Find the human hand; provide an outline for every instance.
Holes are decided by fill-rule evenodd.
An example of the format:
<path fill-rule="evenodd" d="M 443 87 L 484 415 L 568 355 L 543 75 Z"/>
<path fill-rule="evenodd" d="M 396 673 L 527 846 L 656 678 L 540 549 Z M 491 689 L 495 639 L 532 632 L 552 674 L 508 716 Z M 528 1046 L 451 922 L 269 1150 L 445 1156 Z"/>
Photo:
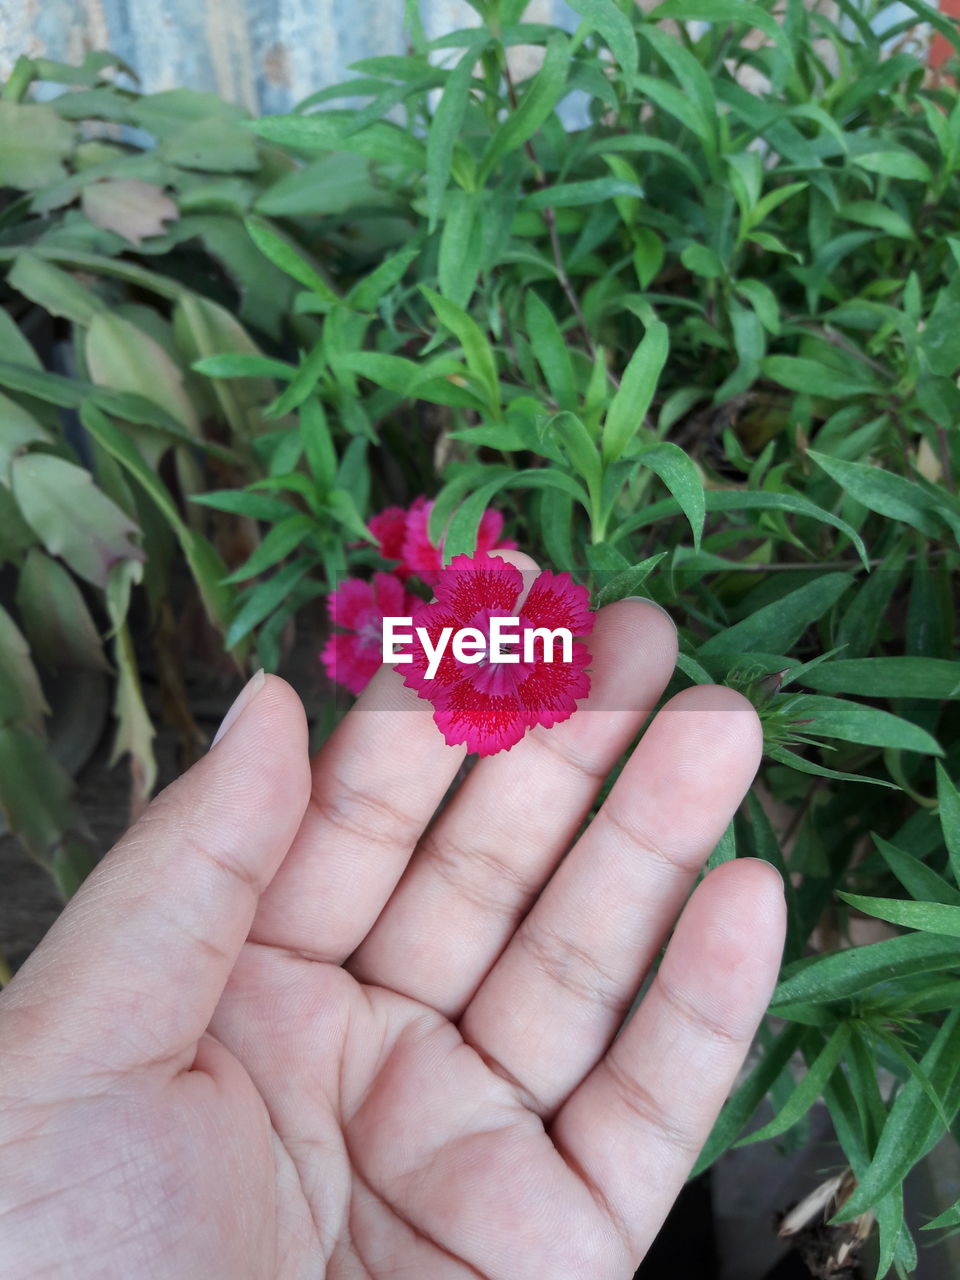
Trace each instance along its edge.
<path fill-rule="evenodd" d="M 785 924 L 781 884 L 769 866 L 746 858 L 714 869 L 683 906 L 698 872 L 751 782 L 761 754 L 761 729 L 751 705 L 730 689 L 702 686 L 679 693 L 654 718 L 598 815 L 564 859 L 604 779 L 645 721 L 673 671 L 677 642 L 670 621 L 648 604 L 627 600 L 602 609 L 592 638 L 593 692 L 572 719 L 479 763 L 428 828 L 462 761 L 395 669 L 382 670 L 311 765 L 300 700 L 279 678 L 255 677 L 210 753 L 161 795 L 88 879 L 0 1000 L 0 1275 L 196 1280 L 287 1277 L 539 1280 L 628 1280 L 669 1210 L 739 1069 L 776 977 Z M 616 1032 L 682 908 L 665 957 L 632 1019 Z"/>

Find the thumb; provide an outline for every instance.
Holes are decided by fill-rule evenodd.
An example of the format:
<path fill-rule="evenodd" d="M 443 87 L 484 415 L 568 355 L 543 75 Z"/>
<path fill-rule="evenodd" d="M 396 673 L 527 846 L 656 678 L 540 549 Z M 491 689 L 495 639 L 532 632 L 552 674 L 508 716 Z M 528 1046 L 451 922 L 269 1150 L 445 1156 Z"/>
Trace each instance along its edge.
<path fill-rule="evenodd" d="M 306 719 L 299 698 L 285 681 L 259 673 L 251 680 L 232 707 L 209 753 L 160 795 L 84 883 L 0 999 L 0 1015 L 28 1014 L 30 1031 L 52 1039 L 58 1052 L 107 1070 L 122 1070 L 162 1060 L 176 1070 L 189 1066 L 249 930 L 259 897 L 278 869 L 300 824 L 311 791 Z"/>

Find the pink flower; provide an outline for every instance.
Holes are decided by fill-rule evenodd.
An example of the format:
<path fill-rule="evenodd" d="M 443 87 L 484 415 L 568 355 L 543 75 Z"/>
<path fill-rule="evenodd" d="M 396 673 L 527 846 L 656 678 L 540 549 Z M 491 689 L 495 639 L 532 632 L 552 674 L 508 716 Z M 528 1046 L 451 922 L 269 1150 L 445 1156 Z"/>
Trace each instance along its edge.
<path fill-rule="evenodd" d="M 328 597 L 328 607 L 332 621 L 346 630 L 331 635 L 320 656 L 328 677 L 356 694 L 361 693 L 382 664 L 382 637 L 384 616 L 410 617 L 422 602 L 408 593 L 395 576 L 378 572 L 371 583 L 356 579 L 346 579 Z"/>
<path fill-rule="evenodd" d="M 484 660 L 474 666 L 458 661 L 449 642 L 432 679 L 427 677 L 428 661 L 424 646 L 414 643 L 411 663 L 401 667 L 406 685 L 434 704 L 434 719 L 449 745 L 463 744 L 483 757 L 514 746 L 535 724 L 550 727 L 567 719 L 590 690 L 590 681 L 585 669 L 591 658 L 584 644 L 573 642 L 570 662 L 564 662 L 558 649 L 552 662 L 545 661 L 542 641 L 535 641 L 533 662 L 524 662 L 524 636 L 535 627 L 568 629 L 574 637 L 588 635 L 593 624 L 587 589 L 574 583 L 568 574 L 543 571 L 538 575 L 518 612 L 517 603 L 523 589 L 523 574 L 498 556 L 455 556 L 450 567 L 439 573 L 435 601 L 421 606 L 413 617 L 414 627 L 424 627 L 435 649 L 443 629 L 473 627 L 489 638 L 492 617 L 519 618 L 519 663 L 506 664 Z"/>
<path fill-rule="evenodd" d="M 420 495 L 406 511 L 398 507 L 391 507 L 369 521 L 369 527 L 378 540 L 380 553 L 384 559 L 401 561 L 394 573 L 402 582 L 414 574 L 429 585 L 435 585 L 443 568 L 442 546 L 435 545 L 428 534 L 430 516 L 435 503 Z M 475 555 L 497 550 L 517 548 L 515 542 L 502 539 L 503 517 L 498 511 L 486 510 L 479 523 Z"/>
<path fill-rule="evenodd" d="M 403 544 L 406 531 L 407 513 L 405 509 L 397 506 L 388 508 L 368 521 L 368 526 L 378 541 L 380 555 L 386 560 L 398 560 L 402 558 Z M 410 574 L 397 570 L 395 575 L 402 580 Z"/>

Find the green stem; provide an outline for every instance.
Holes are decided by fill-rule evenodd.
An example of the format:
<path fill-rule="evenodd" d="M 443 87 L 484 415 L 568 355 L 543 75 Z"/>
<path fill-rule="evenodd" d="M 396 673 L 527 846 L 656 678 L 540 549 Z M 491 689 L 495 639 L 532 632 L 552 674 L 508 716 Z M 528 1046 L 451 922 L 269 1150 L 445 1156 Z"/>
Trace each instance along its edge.
<path fill-rule="evenodd" d="M 21 102 L 34 77 L 35 71 L 33 61 L 22 54 L 17 60 L 9 77 L 0 92 L 0 99 L 16 102 Z"/>

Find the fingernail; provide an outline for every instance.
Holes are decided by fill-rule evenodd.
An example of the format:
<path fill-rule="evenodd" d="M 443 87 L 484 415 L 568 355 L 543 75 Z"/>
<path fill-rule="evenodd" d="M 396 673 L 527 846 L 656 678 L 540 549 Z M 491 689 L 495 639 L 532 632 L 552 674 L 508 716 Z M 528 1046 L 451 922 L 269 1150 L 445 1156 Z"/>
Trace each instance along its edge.
<path fill-rule="evenodd" d="M 637 595 L 633 595 L 622 598 L 627 601 L 636 601 L 644 603 L 651 606 L 661 612 L 665 617 L 669 619 L 676 630 L 677 625 L 674 619 L 667 609 L 651 598 Z"/>
<path fill-rule="evenodd" d="M 230 707 L 218 729 L 211 745 L 211 749 L 220 741 L 265 684 L 265 673 L 261 667 L 253 676 L 244 687 Z"/>

